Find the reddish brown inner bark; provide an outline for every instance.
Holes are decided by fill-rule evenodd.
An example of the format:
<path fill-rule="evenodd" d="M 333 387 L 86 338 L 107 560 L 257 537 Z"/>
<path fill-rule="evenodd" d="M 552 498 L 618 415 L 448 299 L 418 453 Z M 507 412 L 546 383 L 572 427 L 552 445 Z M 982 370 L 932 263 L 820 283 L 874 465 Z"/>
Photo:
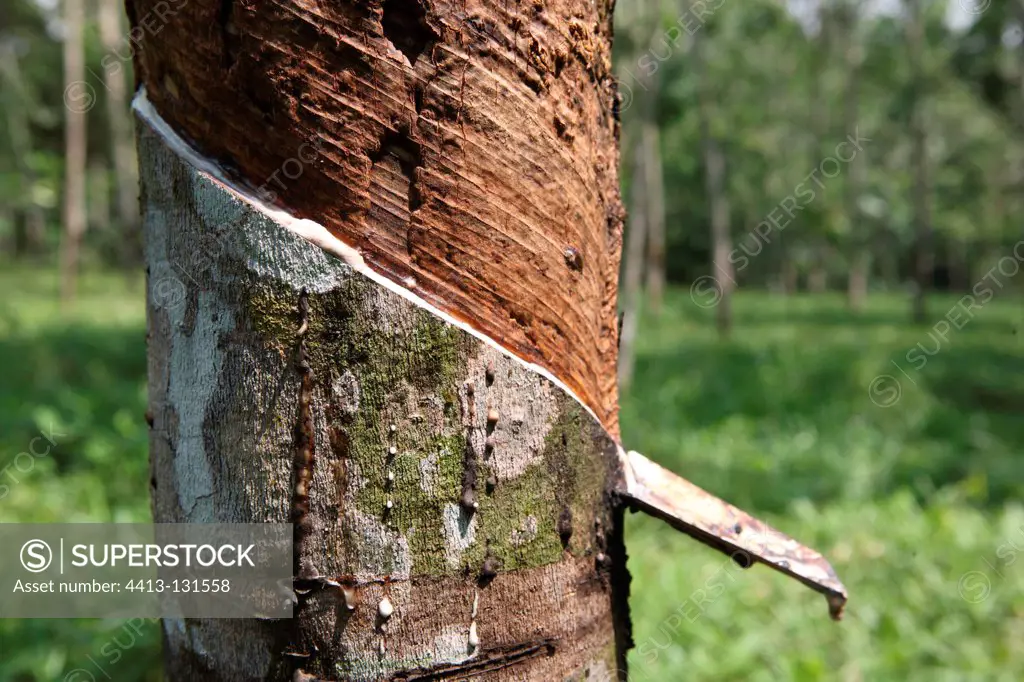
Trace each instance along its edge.
<path fill-rule="evenodd" d="M 295 0 L 201 2 L 128 0 L 128 12 L 138 30 L 137 72 L 158 112 L 198 149 L 299 216 L 314 219 L 360 251 L 369 265 L 564 380 L 617 436 L 616 358 L 617 354 L 616 293 L 622 226 L 617 174 L 618 123 L 613 111 L 614 86 L 610 75 L 611 3 L 558 0 L 511 3 L 494 1 L 392 0 L 366 3 Z"/>

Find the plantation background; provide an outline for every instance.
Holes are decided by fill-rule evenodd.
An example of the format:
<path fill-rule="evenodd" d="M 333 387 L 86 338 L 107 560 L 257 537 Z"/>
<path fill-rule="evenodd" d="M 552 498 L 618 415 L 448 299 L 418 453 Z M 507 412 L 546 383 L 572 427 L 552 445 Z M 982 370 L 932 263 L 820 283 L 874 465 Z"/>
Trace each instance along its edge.
<path fill-rule="evenodd" d="M 633 386 L 622 402 L 623 438 L 634 447 L 827 554 L 852 594 L 844 621 L 829 622 L 824 599 L 795 582 L 760 566 L 743 571 L 725 557 L 642 515 L 626 516 L 636 648 L 631 655 L 631 680 L 1003 680 L 1015 682 L 1024 674 L 1024 556 L 1024 529 L 1021 401 L 1024 397 L 1024 311 L 1017 300 L 994 300 L 909 382 L 903 377 L 900 399 L 887 408 L 872 403 L 868 384 L 928 335 L 905 321 L 905 297 L 878 294 L 861 317 L 849 317 L 840 296 L 827 294 L 784 299 L 764 293 L 740 293 L 736 303 L 737 324 L 730 342 L 718 341 L 709 313 L 693 305 L 686 288 L 670 288 L 660 318 L 644 318 Z M 57 445 L 18 477 L 0 503 L 0 521 L 146 521 L 148 517 L 143 284 L 95 272 L 83 277 L 80 302 L 73 314 L 59 313 L 57 273 L 15 268 L 0 274 L 0 287 L 9 294 L 0 306 L 0 466 L 7 466 L 39 432 L 53 433 Z M 154 624 L 141 625 L 141 638 L 121 621 L 0 620 L 0 680 L 61 680 L 78 667 L 106 680 L 158 680 L 159 632 Z M 935 296 L 934 307 L 952 306 L 956 298 Z"/>
<path fill-rule="evenodd" d="M 623 269 L 622 428 L 625 443 L 827 555 L 853 597 L 843 623 L 831 623 L 821 596 L 760 566 L 746 571 L 649 517 L 627 517 L 635 647 L 629 659 L 634 680 L 1014 681 L 1024 677 L 1024 333 L 1024 0 L 706 0 L 702 3 L 620 0 L 616 10 L 616 75 L 621 95 L 623 195 L 629 208 Z M 3 0 L 0 14 L 0 522 L 148 521 L 144 290 L 133 164 L 128 118 L 131 43 L 118 2 L 110 0 Z M 0 681 L 160 680 L 159 628 L 153 623 L 89 620 L 0 620 Z M 18 458 L 40 434 L 53 442 L 44 454 Z M 68 50 L 82 52 L 81 78 L 64 71 Z"/>

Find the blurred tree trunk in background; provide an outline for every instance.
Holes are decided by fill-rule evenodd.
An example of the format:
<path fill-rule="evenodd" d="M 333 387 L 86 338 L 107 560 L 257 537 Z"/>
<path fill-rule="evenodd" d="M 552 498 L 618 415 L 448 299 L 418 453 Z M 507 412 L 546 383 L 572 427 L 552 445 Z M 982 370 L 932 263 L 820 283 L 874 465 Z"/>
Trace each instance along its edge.
<path fill-rule="evenodd" d="M 855 156 L 847 165 L 847 173 L 844 184 L 847 236 L 850 245 L 847 299 L 849 309 L 854 312 L 862 311 L 867 298 L 870 263 L 870 230 L 859 210 L 866 162 L 861 153 L 854 152 Z M 858 128 L 860 85 L 864 53 L 858 29 L 859 21 L 859 5 L 855 2 L 847 2 L 842 6 L 843 20 L 843 31 L 846 41 L 845 52 L 846 80 L 844 128 L 847 135 L 852 134 Z"/>
<path fill-rule="evenodd" d="M 627 235 L 623 267 L 621 300 L 622 322 L 619 339 L 618 381 L 620 392 L 628 388 L 632 379 L 635 357 L 635 343 L 641 311 L 645 309 L 657 312 L 661 303 L 665 277 L 664 267 L 665 229 L 663 177 L 657 116 L 657 105 L 660 95 L 658 67 L 652 60 L 641 66 L 641 60 L 646 55 L 649 61 L 654 53 L 655 40 L 664 37 L 659 21 L 660 17 L 659 4 L 641 1 L 632 6 L 633 14 L 625 21 L 637 52 L 630 61 L 642 69 L 635 84 L 634 111 L 628 136 L 632 142 L 633 154 Z"/>
<path fill-rule="evenodd" d="M 785 233 L 781 233 L 778 239 L 779 249 L 779 275 L 781 291 L 784 295 L 791 295 L 797 292 L 799 284 L 799 273 L 793 247 L 797 241 Z"/>
<path fill-rule="evenodd" d="M 720 143 L 713 128 L 715 117 L 715 87 L 711 82 L 705 57 L 707 27 L 703 27 L 694 34 L 692 62 L 698 85 L 698 110 L 700 133 L 707 192 L 710 212 L 712 255 L 712 275 L 719 289 L 719 299 L 716 306 L 716 325 L 720 336 L 725 339 L 729 336 L 732 324 L 731 297 L 735 282 L 732 265 L 729 259 L 732 248 L 729 199 L 726 193 L 726 160 Z"/>
<path fill-rule="evenodd" d="M 1017 114 L 1018 130 L 1024 132 L 1024 0 L 1017 0 L 1015 17 L 1022 33 L 1022 38 L 1017 47 L 1017 67 L 1018 87 Z M 1024 145 L 1018 145 L 1017 150 L 1016 169 L 1016 200 L 1013 205 L 1017 207 L 1017 215 L 1024 215 Z M 1024 238 L 1024 228 L 1019 234 Z"/>
<path fill-rule="evenodd" d="M 829 250 L 827 245 L 823 243 L 821 236 L 815 236 L 813 245 L 807 280 L 807 288 L 809 292 L 816 293 L 822 293 L 826 291 L 828 287 L 828 279 L 827 262 Z"/>
<path fill-rule="evenodd" d="M 87 214 L 85 191 L 86 175 L 86 149 L 87 141 L 86 112 L 94 102 L 94 96 L 85 83 L 85 60 L 83 36 L 84 14 L 84 0 L 65 0 L 64 11 L 64 37 L 63 56 L 65 95 L 65 174 L 63 205 L 63 231 L 61 243 L 61 297 L 64 305 L 70 304 L 76 296 L 76 283 L 80 258 L 81 240 L 86 228 Z"/>
<path fill-rule="evenodd" d="M 635 341 L 638 328 L 638 320 L 642 306 L 642 285 L 645 245 L 648 229 L 647 203 L 645 199 L 645 150 L 642 139 L 635 139 L 634 158 L 626 235 L 626 243 L 621 297 L 622 301 L 622 325 L 619 342 L 618 380 L 620 392 L 626 392 L 631 382 L 635 358 Z"/>
<path fill-rule="evenodd" d="M 925 18 L 921 0 L 904 0 L 908 16 L 908 59 L 910 66 L 910 79 L 911 106 L 910 117 L 911 159 L 913 178 L 912 200 L 914 233 L 913 270 L 916 285 L 912 296 L 911 319 L 917 323 L 924 323 L 927 318 L 926 296 L 931 287 L 934 259 L 930 219 L 926 121 L 925 116 L 925 98 L 927 87 L 924 65 Z"/>
<path fill-rule="evenodd" d="M 813 141 L 811 145 L 810 168 L 815 171 L 819 169 L 823 159 L 823 153 L 831 128 L 829 88 L 827 88 L 831 58 L 834 27 L 832 7 L 828 2 L 822 2 L 818 8 L 819 31 L 817 38 L 818 56 L 811 74 L 811 96 L 809 104 L 811 112 L 810 124 Z M 813 293 L 821 293 L 827 290 L 828 282 L 827 260 L 829 251 L 825 231 L 829 228 L 826 216 L 808 235 L 808 243 L 810 247 L 810 260 L 808 264 L 807 289 Z M 825 198 L 819 195 L 825 191 L 819 183 L 816 196 L 812 201 L 824 202 Z M 827 215 L 827 207 L 821 215 Z"/>
<path fill-rule="evenodd" d="M 0 105 L 5 109 L 11 148 L 18 173 L 18 201 L 12 212 L 12 219 L 15 225 L 15 255 L 38 254 L 43 250 L 45 239 L 45 213 L 35 199 L 36 172 L 33 166 L 33 140 L 27 108 L 30 104 L 22 79 L 16 48 L 13 43 L 5 44 L 0 43 L 0 80 L 4 85 L 0 99 Z"/>
<path fill-rule="evenodd" d="M 1020 33 L 1018 33 L 1019 39 L 1017 49 L 1018 107 L 1018 126 L 1024 128 L 1024 0 L 1017 0 L 1015 16 Z"/>
<path fill-rule="evenodd" d="M 141 244 L 139 227 L 138 182 L 137 163 L 125 79 L 125 62 L 118 59 L 103 64 L 103 74 L 106 91 L 107 114 L 115 181 L 120 251 L 119 258 L 121 266 L 126 268 L 138 262 L 141 255 Z M 124 9 L 122 0 L 98 0 L 98 22 L 101 41 L 106 55 L 113 55 L 124 48 L 124 35 L 121 18 Z"/>
<path fill-rule="evenodd" d="M 973 284 L 970 268 L 972 247 L 966 241 L 958 239 L 951 239 L 948 259 L 950 264 L 950 273 L 949 288 L 953 291 L 971 291 Z"/>
<path fill-rule="evenodd" d="M 665 282 L 665 214 L 663 168 L 660 149 L 661 136 L 653 104 L 656 102 L 658 80 L 653 78 L 652 111 L 645 117 L 643 129 L 644 165 L 644 181 L 647 207 L 648 235 L 646 274 L 646 300 L 650 311 L 654 314 L 659 313 L 662 301 Z"/>
<path fill-rule="evenodd" d="M 784 230 L 779 230 L 775 238 L 776 242 L 775 256 L 777 265 L 778 285 L 782 294 L 788 296 L 796 293 L 798 289 L 799 273 L 796 258 L 795 247 L 799 245 L 800 229 L 797 220 L 793 220 Z M 771 168 L 764 176 L 764 195 L 773 199 L 777 197 L 786 197 L 787 193 L 782 174 Z"/>
<path fill-rule="evenodd" d="M 86 177 L 86 183 L 87 231 L 102 232 L 111 228 L 111 175 L 107 166 L 101 159 L 95 158 L 89 162 Z"/>

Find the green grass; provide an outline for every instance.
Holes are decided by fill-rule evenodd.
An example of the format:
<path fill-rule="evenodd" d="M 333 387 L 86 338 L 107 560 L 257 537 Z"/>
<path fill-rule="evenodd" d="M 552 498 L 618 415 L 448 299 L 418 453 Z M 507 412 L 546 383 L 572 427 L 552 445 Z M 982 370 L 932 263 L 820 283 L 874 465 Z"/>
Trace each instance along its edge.
<path fill-rule="evenodd" d="M 631 655 L 632 680 L 1024 680 L 1024 561 L 1017 561 L 1024 537 L 1024 452 L 1024 307 L 1006 296 L 985 306 L 918 370 L 905 357 L 917 342 L 934 349 L 928 327 L 910 327 L 903 298 L 878 294 L 858 319 L 846 314 L 841 297 L 779 297 L 742 293 L 735 302 L 736 328 L 730 342 L 717 341 L 709 312 L 694 306 L 685 290 L 670 291 L 661 315 L 643 322 L 633 388 L 623 399 L 622 424 L 626 443 L 827 555 L 852 593 L 845 621 L 830 623 L 823 597 L 761 566 L 743 571 L 721 556 L 648 517 L 627 517 L 635 648 Z M 65 316 L 56 303 L 57 282 L 52 272 L 7 268 L 0 275 L 0 470 L 42 432 L 53 428 L 55 446 L 23 473 L 0 501 L 0 521 L 144 521 L 148 519 L 145 407 L 145 324 L 141 282 L 95 273 L 83 278 L 80 304 Z M 0 620 L 0 681 L 60 680 L 74 668 L 84 668 L 99 679 L 158 680 L 159 632 L 154 626 L 131 638 L 119 620 Z M 900 398 L 885 408 L 874 403 L 868 387 L 882 373 L 900 380 Z M 930 307 L 937 322 L 957 300 L 934 296 Z M 99 652 L 113 641 L 123 657 L 114 665 Z M 891 382 L 875 389 L 874 400 L 895 396 Z"/>
<path fill-rule="evenodd" d="M 0 522 L 149 522 L 146 407 L 145 310 L 141 276 L 128 281 L 122 276 L 92 273 L 82 278 L 78 305 L 65 314 L 57 303 L 58 281 L 53 271 L 4 266 L 0 275 L 0 415 L 0 487 Z M 97 678 L 139 681 L 158 680 L 159 630 L 147 622 L 140 635 L 123 629 L 124 621 L 84 620 L 0 620 L 0 681 L 61 680 L 75 669 L 83 669 Z M 19 455 L 32 449 L 42 456 Z M 80 672 L 75 681 L 91 679 Z"/>
<path fill-rule="evenodd" d="M 860 318 L 847 315 L 840 297 L 798 297 L 790 300 L 761 294 L 739 294 L 735 307 L 736 328 L 728 343 L 717 340 L 708 312 L 694 306 L 685 290 L 671 293 L 658 320 L 650 316 L 642 323 L 635 382 L 621 404 L 624 442 L 829 556 L 852 596 L 844 622 L 830 623 L 824 599 L 806 588 L 761 566 L 742 572 L 728 560 L 648 518 L 632 517 L 627 524 L 636 648 L 630 656 L 632 680 L 1024 680 L 1024 562 L 1016 561 L 1024 536 L 1024 452 L 1024 310 L 1017 299 L 993 300 L 960 329 L 952 329 L 936 354 L 908 363 L 906 354 L 918 344 L 934 352 L 933 328 L 909 326 L 904 298 L 877 295 Z M 935 321 L 946 315 L 957 299 L 934 296 L 929 305 Z M 874 377 L 887 374 L 899 378 L 899 396 L 891 379 L 869 394 Z"/>

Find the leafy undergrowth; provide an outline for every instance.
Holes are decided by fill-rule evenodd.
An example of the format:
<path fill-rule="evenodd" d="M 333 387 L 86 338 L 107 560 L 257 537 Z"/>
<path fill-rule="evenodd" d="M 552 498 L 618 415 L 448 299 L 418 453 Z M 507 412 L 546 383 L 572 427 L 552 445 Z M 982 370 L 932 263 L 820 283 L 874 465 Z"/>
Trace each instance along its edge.
<path fill-rule="evenodd" d="M 828 555 L 853 596 L 845 621 L 830 623 L 823 597 L 761 566 L 746 570 L 646 516 L 627 517 L 635 648 L 630 657 L 632 680 L 1024 680 L 1024 594 L 1024 510 L 1013 501 L 1024 499 L 1024 339 L 1024 308 L 1010 299 L 992 301 L 960 329 L 953 329 L 920 369 L 905 356 L 918 345 L 935 350 L 934 330 L 907 325 L 904 300 L 879 294 L 859 319 L 848 316 L 839 297 L 799 297 L 788 301 L 764 294 L 741 294 L 736 303 L 737 324 L 731 342 L 717 342 L 709 318 L 683 291 L 671 291 L 661 316 L 643 321 L 634 386 L 623 399 L 622 423 L 626 443 Z M 87 275 L 76 310 L 64 315 L 56 303 L 57 281 L 50 271 L 4 270 L 0 278 L 0 464 L 19 481 L 0 480 L 0 522 L 148 521 L 144 319 L 141 283 L 112 275 Z M 120 620 L 0 620 L 0 680 L 17 681 L 74 679 L 159 680 L 159 631 L 147 622 L 135 634 Z M 47 455 L 14 461 L 38 435 L 52 435 L 54 443 Z M 935 298 L 930 305 L 937 322 L 956 300 Z"/>
<path fill-rule="evenodd" d="M 907 325 L 904 299 L 879 295 L 858 319 L 846 314 L 840 297 L 782 299 L 761 294 L 741 294 L 736 304 L 736 327 L 729 342 L 717 341 L 708 314 L 693 305 L 685 292 L 672 292 L 660 317 L 644 320 L 634 386 L 623 399 L 622 423 L 626 443 L 827 555 L 852 595 L 842 623 L 829 622 L 824 599 L 792 580 L 760 566 L 744 571 L 724 557 L 646 517 L 632 516 L 627 520 L 635 646 L 630 656 L 632 680 L 1018 680 L 1024 678 L 1024 568 L 1024 510 L 1016 500 L 1024 499 L 1024 338 L 1024 307 L 1012 299 L 994 301 L 942 337 L 930 326 Z M 937 323 L 957 299 L 933 298 L 930 312 Z"/>
<path fill-rule="evenodd" d="M 149 522 L 146 404 L 145 317 L 143 286 L 139 277 L 91 274 L 81 278 L 78 304 L 65 314 L 57 303 L 58 280 L 52 271 L 5 267 L 0 272 L 0 388 L 0 522 Z M 140 681 L 159 680 L 159 628 L 147 621 L 133 629 L 120 620 L 0 620 L 0 680 L 12 682 L 107 679 Z"/>

